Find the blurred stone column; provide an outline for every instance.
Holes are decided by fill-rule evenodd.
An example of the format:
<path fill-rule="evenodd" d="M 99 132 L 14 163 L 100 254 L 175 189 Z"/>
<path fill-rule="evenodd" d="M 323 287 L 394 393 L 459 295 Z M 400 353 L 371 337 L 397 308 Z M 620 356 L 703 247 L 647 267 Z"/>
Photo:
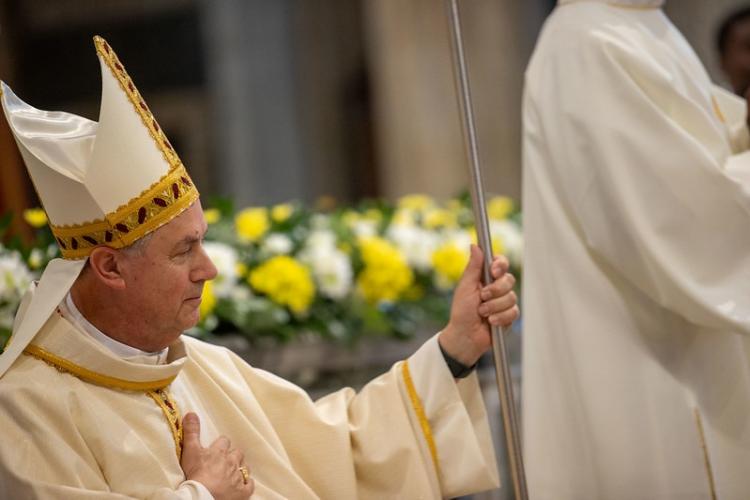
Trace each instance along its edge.
<path fill-rule="evenodd" d="M 442 197 L 451 196 L 468 187 L 467 168 L 453 77 L 448 25 L 442 0 L 363 0 L 367 48 L 372 80 L 382 193 L 392 198 L 410 192 L 423 192 Z M 461 12 L 480 149 L 488 191 L 505 194 L 518 198 L 520 194 L 520 109 L 524 70 L 544 12 L 539 6 L 545 2 L 499 2 L 492 0 L 461 1 Z"/>
<path fill-rule="evenodd" d="M 224 194 L 232 197 L 238 206 L 263 204 L 294 199 L 305 199 L 307 180 L 300 135 L 294 72 L 293 0 L 225 0 L 216 2 L 203 0 L 201 4 L 206 50 L 207 77 L 213 102 L 214 117 L 207 127 L 212 127 L 216 146 L 218 189 Z"/>

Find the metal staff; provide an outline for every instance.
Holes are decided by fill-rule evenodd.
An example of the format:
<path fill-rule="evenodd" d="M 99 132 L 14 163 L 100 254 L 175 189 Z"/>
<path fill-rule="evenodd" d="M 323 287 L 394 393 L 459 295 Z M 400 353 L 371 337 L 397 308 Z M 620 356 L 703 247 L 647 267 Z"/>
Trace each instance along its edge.
<path fill-rule="evenodd" d="M 463 130 L 472 181 L 471 192 L 475 222 L 480 245 L 485 256 L 483 277 L 485 284 L 491 282 L 492 247 L 487 216 L 485 208 L 484 193 L 475 127 L 464 52 L 460 19 L 457 0 L 445 0 L 452 37 L 454 75 L 459 97 L 459 105 L 463 121 Z M 516 500 L 528 500 L 528 496 L 516 414 L 513 395 L 513 390 L 503 329 L 497 326 L 491 326 L 492 350 L 506 441 L 507 451 Z"/>

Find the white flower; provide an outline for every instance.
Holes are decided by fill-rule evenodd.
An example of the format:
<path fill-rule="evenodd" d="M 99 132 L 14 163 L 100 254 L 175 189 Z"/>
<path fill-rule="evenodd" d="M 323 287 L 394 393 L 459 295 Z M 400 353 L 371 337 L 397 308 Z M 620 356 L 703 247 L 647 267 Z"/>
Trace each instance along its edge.
<path fill-rule="evenodd" d="M 468 254 L 470 247 L 474 242 L 472 234 L 467 229 L 455 229 L 453 230 L 445 231 L 442 236 L 440 244 L 451 243 L 460 249 L 465 250 Z"/>
<path fill-rule="evenodd" d="M 229 297 L 232 301 L 239 303 L 243 303 L 249 300 L 253 296 L 252 292 L 248 287 L 244 286 L 234 286 L 230 292 Z"/>
<path fill-rule="evenodd" d="M 309 266 L 321 295 L 336 300 L 345 297 L 352 288 L 353 274 L 349 257 L 335 247 L 336 239 L 335 234 L 330 231 L 318 230 L 311 233 L 303 250 L 300 254 L 300 259 Z"/>
<path fill-rule="evenodd" d="M 435 232 L 427 230 L 411 224 L 394 224 L 389 227 L 386 235 L 399 249 L 405 256 L 409 265 L 417 270 L 426 272 L 431 269 L 431 265 L 432 255 L 437 247 L 439 241 L 439 237 Z"/>
<path fill-rule="evenodd" d="M 17 251 L 9 252 L 0 246 L 0 307 L 0 327 L 11 328 L 15 311 L 17 308 L 23 295 L 28 289 L 34 277 L 24 263 L 21 256 Z"/>
<path fill-rule="evenodd" d="M 204 241 L 203 248 L 216 267 L 218 272 L 216 277 L 213 281 L 213 291 L 217 298 L 225 298 L 231 293 L 238 279 L 237 269 L 238 257 L 236 250 L 232 247 L 223 243 L 212 241 Z"/>
<path fill-rule="evenodd" d="M 315 252 L 323 250 L 334 250 L 336 247 L 336 236 L 331 230 L 315 230 L 310 233 L 305 243 L 306 248 Z"/>
<path fill-rule="evenodd" d="M 517 224 L 510 220 L 494 220 L 490 222 L 490 232 L 493 239 L 498 239 L 502 244 L 505 254 L 513 265 L 522 266 L 523 250 L 523 236 L 521 231 Z"/>
<path fill-rule="evenodd" d="M 378 224 L 376 221 L 364 219 L 361 219 L 354 222 L 352 228 L 355 235 L 359 238 L 363 238 L 372 237 L 377 235 L 377 228 Z"/>
<path fill-rule="evenodd" d="M 310 225 L 313 230 L 325 230 L 330 228 L 331 224 L 331 216 L 324 214 L 314 214 L 310 220 Z"/>
<path fill-rule="evenodd" d="M 312 258 L 310 264 L 314 278 L 321 294 L 326 297 L 336 300 L 344 298 L 349 292 L 351 288 L 353 275 L 350 262 L 348 256 L 344 253 L 338 250 L 334 250 L 325 256 L 318 256 L 318 258 Z"/>
<path fill-rule="evenodd" d="M 59 256 L 59 249 L 57 245 L 53 243 L 48 246 L 46 251 L 47 255 L 48 258 L 51 259 Z"/>
<path fill-rule="evenodd" d="M 289 254 L 293 247 L 293 242 L 289 237 L 281 233 L 272 233 L 265 238 L 262 244 L 262 249 L 266 252 L 273 255 L 284 254 Z"/>
<path fill-rule="evenodd" d="M 28 260 L 29 266 L 33 269 L 38 269 L 42 264 L 44 256 L 44 252 L 38 248 L 33 248 L 30 253 Z"/>

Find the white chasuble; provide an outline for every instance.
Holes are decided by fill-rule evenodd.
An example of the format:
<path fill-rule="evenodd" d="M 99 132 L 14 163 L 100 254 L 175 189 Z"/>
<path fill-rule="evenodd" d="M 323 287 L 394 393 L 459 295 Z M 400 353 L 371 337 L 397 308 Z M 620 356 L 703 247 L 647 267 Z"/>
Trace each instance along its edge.
<path fill-rule="evenodd" d="M 184 336 L 169 348 L 167 364 L 155 364 L 152 358 L 122 360 L 55 313 L 0 382 L 0 426 L 4 439 L 0 452 L 0 498 L 81 499 L 197 499 L 212 498 L 203 485 L 185 479 L 178 457 L 181 450 L 181 417 L 190 410 L 200 415 L 202 445 L 207 446 L 222 433 L 244 454 L 256 486 L 252 499 L 425 499 L 451 497 L 498 486 L 498 475 L 487 418 L 476 376 L 454 382 L 434 337 L 415 353 L 358 392 L 346 388 L 314 402 L 299 388 L 267 372 L 252 368 L 230 351 Z"/>
<path fill-rule="evenodd" d="M 524 130 L 524 221 L 525 225 L 523 403 L 524 447 L 531 500 L 745 500 L 750 498 L 750 367 L 747 350 L 750 318 L 750 157 L 739 154 L 749 145 L 744 102 L 713 86 L 693 50 L 653 1 L 615 1 L 563 1 L 547 20 L 527 72 L 523 110 Z"/>

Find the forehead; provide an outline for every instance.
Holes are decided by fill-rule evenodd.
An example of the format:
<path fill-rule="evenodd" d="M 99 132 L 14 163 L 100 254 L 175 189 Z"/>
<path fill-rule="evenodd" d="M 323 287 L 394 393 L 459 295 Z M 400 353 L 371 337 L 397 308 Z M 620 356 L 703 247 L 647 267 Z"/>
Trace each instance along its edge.
<path fill-rule="evenodd" d="M 199 201 L 195 201 L 191 206 L 169 222 L 155 231 L 154 234 L 155 238 L 169 242 L 177 242 L 187 237 L 200 237 L 205 233 L 207 226 L 203 214 L 202 206 Z"/>

